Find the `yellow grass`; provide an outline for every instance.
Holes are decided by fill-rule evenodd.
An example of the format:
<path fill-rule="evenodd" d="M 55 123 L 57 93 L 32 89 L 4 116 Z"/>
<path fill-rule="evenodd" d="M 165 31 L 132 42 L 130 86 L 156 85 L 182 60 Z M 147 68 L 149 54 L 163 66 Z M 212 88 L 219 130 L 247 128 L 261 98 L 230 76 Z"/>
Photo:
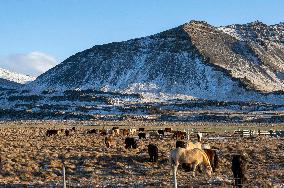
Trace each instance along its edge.
<path fill-rule="evenodd" d="M 269 125 L 261 124 L 224 124 L 202 123 L 188 123 L 146 122 L 133 122 L 129 121 L 121 122 L 58 122 L 54 121 L 38 122 L 2 122 L 0 126 L 0 145 L 1 163 L 0 184 L 36 184 L 47 185 L 52 182 L 59 185 L 62 181 L 62 159 L 63 157 L 66 169 L 67 182 L 81 186 L 85 185 L 114 186 L 133 186 L 137 185 L 170 187 L 172 184 L 172 178 L 169 174 L 169 168 L 168 155 L 175 146 L 175 140 L 169 139 L 148 139 L 138 142 L 138 149 L 125 150 L 124 145 L 124 137 L 115 137 L 116 148 L 106 148 L 104 144 L 104 137 L 96 135 L 87 135 L 85 130 L 93 128 L 110 128 L 113 126 L 120 126 L 121 128 L 132 127 L 146 127 L 147 130 L 169 127 L 173 127 L 173 129 L 196 129 L 200 131 L 215 131 L 215 133 L 205 137 L 203 142 L 211 145 L 220 148 L 220 155 L 221 163 L 220 168 L 217 172 L 213 174 L 211 179 L 204 178 L 202 174 L 197 173 L 197 177 L 192 177 L 190 173 L 179 170 L 178 181 L 180 185 L 189 186 L 201 185 L 210 187 L 222 187 L 231 186 L 232 178 L 232 173 L 230 169 L 231 154 L 243 151 L 247 153 L 248 157 L 249 169 L 247 175 L 249 179 L 249 187 L 259 186 L 260 187 L 283 186 L 284 182 L 283 160 L 284 156 L 283 143 L 283 139 L 279 139 L 267 137 L 258 137 L 253 139 L 235 138 L 230 138 L 223 140 L 208 140 L 207 137 L 213 137 L 217 135 L 226 136 L 232 134 L 232 131 L 239 128 L 246 129 L 260 129 L 264 130 L 275 129 L 284 129 L 282 124 Z M 68 137 L 63 135 L 59 136 L 46 137 L 45 133 L 47 129 L 71 129 L 74 125 L 78 129 L 76 133 Z M 147 146 L 150 142 L 158 145 L 159 151 L 159 158 L 157 163 L 148 162 Z M 95 126 L 86 126 L 90 124 Z"/>

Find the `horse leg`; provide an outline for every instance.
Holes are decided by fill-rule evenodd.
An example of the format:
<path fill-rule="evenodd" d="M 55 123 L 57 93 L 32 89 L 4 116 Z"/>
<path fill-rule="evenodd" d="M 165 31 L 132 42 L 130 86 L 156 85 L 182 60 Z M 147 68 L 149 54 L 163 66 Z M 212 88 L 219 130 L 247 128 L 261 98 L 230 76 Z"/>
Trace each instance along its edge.
<path fill-rule="evenodd" d="M 156 153 L 154 156 L 154 162 L 157 162 L 158 158 L 158 155 Z"/>
<path fill-rule="evenodd" d="M 201 165 L 198 165 L 197 168 L 198 168 L 198 172 L 201 173 L 203 172 L 203 169 Z"/>
<path fill-rule="evenodd" d="M 198 165 L 197 163 L 194 163 L 192 164 L 193 168 L 193 175 L 195 178 L 195 172 Z"/>
<path fill-rule="evenodd" d="M 176 165 L 171 166 L 173 167 L 174 179 L 174 188 L 177 188 L 177 167 L 179 166 Z"/>

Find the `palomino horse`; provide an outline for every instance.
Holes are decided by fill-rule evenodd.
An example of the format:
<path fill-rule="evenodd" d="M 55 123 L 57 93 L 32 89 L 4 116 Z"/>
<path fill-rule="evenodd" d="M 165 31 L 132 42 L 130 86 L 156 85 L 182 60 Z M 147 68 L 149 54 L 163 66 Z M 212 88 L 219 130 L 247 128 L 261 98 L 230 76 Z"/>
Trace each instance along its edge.
<path fill-rule="evenodd" d="M 186 148 L 187 150 L 191 150 L 195 148 L 202 149 L 202 144 L 199 142 L 194 142 L 196 143 L 189 141 L 186 143 Z"/>
<path fill-rule="evenodd" d="M 187 163 L 185 164 L 189 165 L 193 172 L 194 177 L 195 175 L 195 171 L 197 166 L 199 165 L 203 165 L 204 168 L 205 166 L 206 174 L 209 176 L 211 176 L 212 170 L 209 159 L 208 158 L 205 152 L 198 148 L 191 149 L 179 148 L 175 148 L 175 149 L 171 151 L 170 158 L 171 168 L 171 172 L 173 172 L 174 178 L 174 187 L 177 188 L 177 180 L 176 176 L 179 163 L 180 164 Z"/>

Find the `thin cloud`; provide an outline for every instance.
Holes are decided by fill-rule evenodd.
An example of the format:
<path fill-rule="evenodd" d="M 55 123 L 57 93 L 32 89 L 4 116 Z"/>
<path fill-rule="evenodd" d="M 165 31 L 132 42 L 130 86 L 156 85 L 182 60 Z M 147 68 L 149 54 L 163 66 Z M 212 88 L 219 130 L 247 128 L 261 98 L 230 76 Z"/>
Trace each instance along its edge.
<path fill-rule="evenodd" d="M 0 58 L 0 67 L 3 68 L 8 69 L 8 70 L 20 73 L 37 77 L 38 76 L 58 64 L 57 60 L 52 56 L 48 54 L 42 52 L 36 51 L 25 54 L 12 54 L 8 56 Z"/>

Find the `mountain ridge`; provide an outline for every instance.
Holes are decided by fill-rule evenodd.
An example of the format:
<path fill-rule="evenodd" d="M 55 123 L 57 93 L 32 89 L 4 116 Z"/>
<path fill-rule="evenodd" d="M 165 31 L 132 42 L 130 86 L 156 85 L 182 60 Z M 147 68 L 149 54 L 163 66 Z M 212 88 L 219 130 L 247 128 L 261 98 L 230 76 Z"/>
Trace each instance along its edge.
<path fill-rule="evenodd" d="M 161 93 L 172 95 L 174 97 L 178 95 L 185 95 L 198 98 L 228 100 L 252 100 L 256 97 L 263 101 L 272 101 L 276 98 L 275 93 L 280 93 L 284 91 L 284 83 L 281 75 L 284 69 L 284 49 L 283 45 L 277 41 L 270 41 L 262 45 L 250 37 L 245 40 L 240 40 L 230 33 L 224 31 L 224 28 L 218 28 L 210 25 L 205 22 L 195 21 L 191 21 L 180 26 L 152 35 L 145 37 L 95 46 L 71 56 L 60 64 L 41 75 L 34 81 L 28 85 L 32 88 L 45 89 L 51 88 L 64 90 L 77 88 L 86 89 L 88 88 L 100 90 L 130 93 L 151 93 L 159 95 Z M 282 35 L 279 35 L 280 41 L 282 41 Z"/>
<path fill-rule="evenodd" d="M 13 72 L 6 69 L 0 68 L 0 78 L 4 79 L 8 81 L 10 81 L 21 84 L 24 84 L 32 81 L 35 80 L 35 77 L 30 76 L 19 73 Z"/>

